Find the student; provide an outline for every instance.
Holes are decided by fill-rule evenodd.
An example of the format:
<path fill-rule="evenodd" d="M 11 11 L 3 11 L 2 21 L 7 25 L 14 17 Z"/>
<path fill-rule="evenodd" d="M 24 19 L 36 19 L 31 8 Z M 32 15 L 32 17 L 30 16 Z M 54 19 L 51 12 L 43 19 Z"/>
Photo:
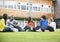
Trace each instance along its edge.
<path fill-rule="evenodd" d="M 11 16 L 7 21 L 7 26 L 13 30 L 15 32 L 22 31 L 22 29 L 19 25 L 17 21 L 15 20 L 13 16 Z"/>
<path fill-rule="evenodd" d="M 28 21 L 27 26 L 24 28 L 26 32 L 26 30 L 32 31 L 30 30 L 35 31 L 35 27 L 34 29 L 35 25 L 33 21 L 32 20 L 30 16 L 28 19 Z"/>
<path fill-rule="evenodd" d="M 54 18 L 49 18 L 48 21 L 49 19 L 49 23 L 47 29 L 49 29 L 49 31 L 56 31 L 56 24 L 53 19 Z"/>
<path fill-rule="evenodd" d="M 45 32 L 46 29 L 48 24 L 48 19 L 47 21 L 46 16 L 43 15 L 41 18 L 40 23 L 41 31 L 44 32 Z"/>
<path fill-rule="evenodd" d="M 3 17 L 0 21 L 0 30 L 1 32 L 5 32 L 10 31 L 10 27 L 9 29 L 7 25 L 6 27 L 7 15 L 8 14 L 3 14 Z"/>

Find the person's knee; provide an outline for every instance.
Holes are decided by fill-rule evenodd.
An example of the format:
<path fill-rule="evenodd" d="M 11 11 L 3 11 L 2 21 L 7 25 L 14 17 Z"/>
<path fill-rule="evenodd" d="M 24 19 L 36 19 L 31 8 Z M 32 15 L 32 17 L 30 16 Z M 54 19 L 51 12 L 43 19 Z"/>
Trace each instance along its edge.
<path fill-rule="evenodd" d="M 45 32 L 45 29 L 41 28 L 41 31 L 44 32 Z"/>
<path fill-rule="evenodd" d="M 48 31 L 53 32 L 54 32 L 54 29 L 51 29 Z"/>
<path fill-rule="evenodd" d="M 20 27 L 17 29 L 20 31 L 22 31 L 22 28 Z"/>

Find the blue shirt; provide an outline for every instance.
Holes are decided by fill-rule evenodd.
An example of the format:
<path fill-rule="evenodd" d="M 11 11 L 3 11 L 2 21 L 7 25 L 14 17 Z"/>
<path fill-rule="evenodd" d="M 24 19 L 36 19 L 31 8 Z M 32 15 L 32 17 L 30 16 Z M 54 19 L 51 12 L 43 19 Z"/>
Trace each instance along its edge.
<path fill-rule="evenodd" d="M 41 20 L 40 23 L 41 28 L 46 29 L 48 24 L 48 20 Z"/>

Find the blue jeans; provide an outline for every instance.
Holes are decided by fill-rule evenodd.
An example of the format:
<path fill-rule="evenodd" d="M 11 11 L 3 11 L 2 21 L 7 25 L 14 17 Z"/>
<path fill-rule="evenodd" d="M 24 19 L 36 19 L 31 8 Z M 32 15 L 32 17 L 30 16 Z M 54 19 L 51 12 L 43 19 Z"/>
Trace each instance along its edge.
<path fill-rule="evenodd" d="M 15 26 L 9 25 L 9 28 L 15 28 L 19 30 L 17 31 L 22 31 L 22 28 L 19 26 Z"/>
<path fill-rule="evenodd" d="M 3 32 L 11 32 L 13 31 L 9 28 L 4 28 Z"/>
<path fill-rule="evenodd" d="M 46 28 L 47 27 L 41 27 L 41 31 L 44 32 L 45 32 Z"/>
<path fill-rule="evenodd" d="M 17 28 L 19 29 L 17 30 L 22 31 L 22 28 L 20 27 Z"/>
<path fill-rule="evenodd" d="M 19 26 L 14 26 L 13 28 L 19 29 L 18 30 L 18 31 L 22 31 L 22 28 Z"/>

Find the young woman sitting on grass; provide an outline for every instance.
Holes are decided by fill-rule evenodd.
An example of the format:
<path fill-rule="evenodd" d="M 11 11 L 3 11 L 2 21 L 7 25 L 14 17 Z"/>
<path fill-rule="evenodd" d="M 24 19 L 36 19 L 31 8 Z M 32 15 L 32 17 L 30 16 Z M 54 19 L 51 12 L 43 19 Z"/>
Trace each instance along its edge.
<path fill-rule="evenodd" d="M 6 27 L 7 16 L 8 18 L 7 14 L 3 14 L 3 17 L 0 21 L 0 32 L 9 32 L 10 31 L 10 27 L 9 29 L 7 25 Z"/>
<path fill-rule="evenodd" d="M 51 31 L 56 31 L 56 24 L 53 19 L 54 18 L 49 18 L 48 21 L 49 19 L 48 29 Z"/>
<path fill-rule="evenodd" d="M 26 26 L 25 28 L 24 26 L 25 31 L 28 31 L 26 30 L 31 31 L 35 31 L 35 25 L 31 18 L 31 17 L 28 18 L 28 22 Z"/>

